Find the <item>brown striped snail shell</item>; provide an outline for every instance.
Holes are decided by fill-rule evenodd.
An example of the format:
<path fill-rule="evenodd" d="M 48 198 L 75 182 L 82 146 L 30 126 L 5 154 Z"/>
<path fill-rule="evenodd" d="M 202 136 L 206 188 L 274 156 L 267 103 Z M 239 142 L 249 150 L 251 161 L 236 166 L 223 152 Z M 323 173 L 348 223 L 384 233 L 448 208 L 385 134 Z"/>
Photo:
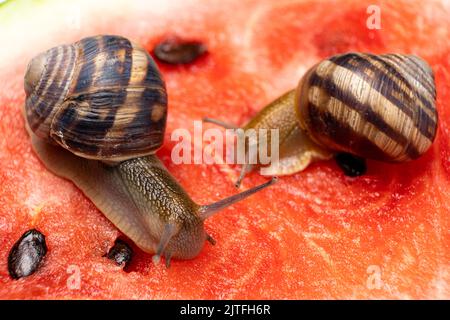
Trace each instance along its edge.
<path fill-rule="evenodd" d="M 30 62 L 25 78 L 26 104 L 26 115 L 30 128 L 38 137 L 52 141 L 80 156 L 91 159 L 113 161 L 118 161 L 154 153 L 162 145 L 167 115 L 167 99 L 165 85 L 152 58 L 142 47 L 120 36 L 97 36 L 83 39 L 70 45 L 62 45 L 51 49 L 39 55 Z"/>
<path fill-rule="evenodd" d="M 167 113 L 167 98 L 164 82 L 154 61 L 144 49 L 123 37 L 105 35 L 82 39 L 74 44 L 55 47 L 39 55 L 30 62 L 25 77 L 24 85 L 26 96 L 24 115 L 33 148 L 46 167 L 56 175 L 71 180 L 97 207 L 109 220 L 140 248 L 149 253 L 154 253 L 154 262 L 164 256 L 168 267 L 171 258 L 190 259 L 198 255 L 206 241 L 216 243 L 204 230 L 204 221 L 213 214 L 253 194 L 274 183 L 276 179 L 208 205 L 197 205 L 154 154 L 163 142 Z"/>
<path fill-rule="evenodd" d="M 245 129 L 279 129 L 279 164 L 266 169 L 264 175 L 289 175 L 303 170 L 313 161 L 330 158 L 334 153 L 343 152 L 366 158 L 390 162 L 402 162 L 418 158 L 428 150 L 433 142 L 437 131 L 438 114 L 435 105 L 436 93 L 433 73 L 429 65 L 419 57 L 411 55 L 393 54 L 378 55 L 365 53 L 347 53 L 328 58 L 311 67 L 301 79 L 297 88 L 288 92 L 265 107 L 242 128 Z M 242 167 L 240 176 L 236 184 L 238 185 L 253 165 L 246 163 Z M 205 120 L 230 128 L 235 126 L 213 119 L 206 118 Z"/>
<path fill-rule="evenodd" d="M 300 125 L 316 143 L 330 150 L 348 152 L 365 158 L 393 162 L 399 162 L 416 159 L 429 149 L 436 135 L 438 118 L 435 105 L 436 95 L 433 72 L 425 61 L 413 55 L 387 54 L 381 55 L 350 53 L 332 57 L 321 62 L 309 70 L 299 84 L 295 103 Z"/>

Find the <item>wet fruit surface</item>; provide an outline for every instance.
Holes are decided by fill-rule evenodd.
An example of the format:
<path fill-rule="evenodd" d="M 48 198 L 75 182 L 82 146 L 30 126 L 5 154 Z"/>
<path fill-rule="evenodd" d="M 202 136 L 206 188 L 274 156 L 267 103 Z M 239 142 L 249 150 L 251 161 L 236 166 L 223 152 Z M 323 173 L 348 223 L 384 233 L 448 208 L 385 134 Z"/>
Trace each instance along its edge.
<path fill-rule="evenodd" d="M 9 45 L 0 52 L 0 248 L 0 298 L 196 298 L 200 299 L 255 298 L 449 298 L 450 218 L 450 45 L 441 39 L 449 39 L 449 9 L 438 2 L 381 1 L 381 30 L 368 30 L 366 25 L 368 1 L 277 1 L 171 1 L 161 6 L 151 6 L 146 2 L 101 1 L 96 3 L 47 1 L 15 8 L 14 1 L 0 7 L 0 41 Z M 315 164 L 301 173 L 282 178 L 269 190 L 233 206 L 207 221 L 206 230 L 218 242 L 214 247 L 207 243 L 197 259 L 186 261 L 173 260 L 168 271 L 163 264 L 154 267 L 150 256 L 132 246 L 135 254 L 126 272 L 103 257 L 119 235 L 118 231 L 73 184 L 49 173 L 32 151 L 20 110 L 24 100 L 23 77 L 27 63 L 33 55 L 52 46 L 77 40 L 81 37 L 100 33 L 119 34 L 141 43 L 150 51 L 163 39 L 174 34 L 184 39 L 196 39 L 208 46 L 208 56 L 183 66 L 159 65 L 167 83 L 169 113 L 165 144 L 158 155 L 197 203 L 208 203 L 235 193 L 234 185 L 240 168 L 226 165 L 174 165 L 170 158 L 172 148 L 171 133 L 179 127 L 193 132 L 193 122 L 206 116 L 240 124 L 244 123 L 267 103 L 296 85 L 304 71 L 326 56 L 351 50 L 379 53 L 397 52 L 418 54 L 427 60 L 435 72 L 438 96 L 437 103 L 440 119 L 438 135 L 432 148 L 420 159 L 400 165 L 368 161 L 366 175 L 354 178 L 347 177 L 333 160 Z M 46 235 L 48 250 L 44 264 L 31 276 L 13 281 L 8 273 L 7 262 L 8 251 L 22 234 L 34 227 Z M 254 171 L 244 182 L 243 189 L 265 181 Z"/>

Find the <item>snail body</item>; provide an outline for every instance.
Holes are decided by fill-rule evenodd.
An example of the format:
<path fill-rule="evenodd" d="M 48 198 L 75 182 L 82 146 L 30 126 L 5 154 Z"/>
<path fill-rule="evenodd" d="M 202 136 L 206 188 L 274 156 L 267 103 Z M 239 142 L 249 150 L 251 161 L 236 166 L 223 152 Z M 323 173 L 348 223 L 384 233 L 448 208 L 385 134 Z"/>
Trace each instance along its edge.
<path fill-rule="evenodd" d="M 168 266 L 171 258 L 190 259 L 198 255 L 206 240 L 214 244 L 214 240 L 204 231 L 204 221 L 218 211 L 272 184 L 274 180 L 209 205 L 199 205 L 194 202 L 156 156 L 155 152 L 162 146 L 167 115 L 167 97 L 164 82 L 154 61 L 143 48 L 120 36 L 97 36 L 83 39 L 73 44 L 53 48 L 35 57 L 28 66 L 24 83 L 26 95 L 24 114 L 33 149 L 48 169 L 57 175 L 70 180 L 81 190 L 114 225 L 146 252 L 154 253 L 154 262 L 164 255 Z"/>
<path fill-rule="evenodd" d="M 437 131 L 438 116 L 435 105 L 436 93 L 433 72 L 427 63 L 418 57 L 410 55 L 390 54 L 379 55 L 360 53 L 349 53 L 331 57 L 320 62 L 309 69 L 301 79 L 297 88 L 290 91 L 266 107 L 244 126 L 244 130 L 251 128 L 279 129 L 279 165 L 264 171 L 268 175 L 280 175 L 291 174 L 302 170 L 315 160 L 330 158 L 334 153 L 344 152 L 365 158 L 389 162 L 404 162 L 418 158 L 428 150 L 433 142 Z M 251 166 L 245 164 L 241 172 L 239 183 Z"/>

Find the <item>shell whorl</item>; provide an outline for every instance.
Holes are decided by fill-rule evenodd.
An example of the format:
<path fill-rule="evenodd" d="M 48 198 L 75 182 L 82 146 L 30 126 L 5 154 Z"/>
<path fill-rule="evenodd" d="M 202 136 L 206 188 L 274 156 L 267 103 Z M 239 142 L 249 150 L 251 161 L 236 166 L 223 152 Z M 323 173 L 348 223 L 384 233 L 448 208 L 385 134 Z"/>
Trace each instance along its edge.
<path fill-rule="evenodd" d="M 426 62 L 416 56 L 393 54 L 378 55 L 354 53 L 348 53 L 331 57 L 321 62 L 310 69 L 299 83 L 296 99 L 296 108 L 301 125 L 315 142 L 331 150 L 347 152 L 367 158 L 385 161 L 398 162 L 414 159 L 423 154 L 431 145 L 436 135 L 438 118 L 435 105 L 436 93 L 433 72 Z"/>
<path fill-rule="evenodd" d="M 118 36 L 102 36 L 85 38 L 71 45 L 64 45 L 53 48 L 31 60 L 25 79 L 25 89 L 27 96 L 25 107 L 27 120 L 30 128 L 37 136 L 50 142 L 55 142 L 74 153 L 85 158 L 109 161 L 120 161 L 153 153 L 162 145 L 167 115 L 167 97 L 164 83 L 155 62 L 144 49 L 125 38 Z"/>
<path fill-rule="evenodd" d="M 25 77 L 25 91 L 27 96 L 25 104 L 26 115 L 30 128 L 35 134 L 41 138 L 46 139 L 49 135 L 52 120 L 55 112 L 62 103 L 66 97 L 75 67 L 76 57 L 76 48 L 72 45 L 63 45 L 49 49 L 30 60 Z"/>

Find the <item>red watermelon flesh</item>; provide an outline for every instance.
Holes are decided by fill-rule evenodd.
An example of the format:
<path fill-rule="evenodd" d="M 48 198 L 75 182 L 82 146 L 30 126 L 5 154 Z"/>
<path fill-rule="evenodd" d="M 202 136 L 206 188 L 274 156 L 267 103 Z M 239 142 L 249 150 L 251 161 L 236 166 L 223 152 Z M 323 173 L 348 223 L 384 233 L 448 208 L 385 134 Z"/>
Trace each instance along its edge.
<path fill-rule="evenodd" d="M 439 2 L 381 1 L 381 30 L 368 30 L 366 25 L 368 1 L 204 1 L 135 2 L 131 5 L 124 1 L 60 2 L 47 0 L 25 5 L 14 1 L 0 6 L 0 43 L 7 43 L 0 54 L 0 298 L 12 299 L 29 298 L 163 299 L 184 298 L 188 299 L 409 298 L 450 298 L 449 202 L 450 198 L 450 43 L 449 6 Z M 26 64 L 33 55 L 52 46 L 77 40 L 81 37 L 105 33 L 123 35 L 141 43 L 150 51 L 161 40 L 171 35 L 202 41 L 208 45 L 209 55 L 188 66 L 159 65 L 167 83 L 169 107 L 166 141 L 159 154 L 168 168 L 197 203 L 208 203 L 235 193 L 233 184 L 238 174 L 238 167 L 223 165 L 174 165 L 169 158 L 174 143 L 170 141 L 170 133 L 179 127 L 193 131 L 193 121 L 208 116 L 242 124 L 270 101 L 295 85 L 308 67 L 328 55 L 350 51 L 415 53 L 427 60 L 435 72 L 438 96 L 439 130 L 434 146 L 419 160 L 399 165 L 368 161 L 368 174 L 357 178 L 345 177 L 333 161 L 318 162 L 303 172 L 281 179 L 275 186 L 231 207 L 207 221 L 206 230 L 218 241 L 216 246 L 206 245 L 198 258 L 187 261 L 174 260 L 170 269 L 152 264 L 150 256 L 134 248 L 136 255 L 126 272 L 103 256 L 120 233 L 71 182 L 56 177 L 47 170 L 32 151 L 20 111 L 24 99 L 23 76 Z M 6 263 L 9 250 L 22 233 L 35 227 L 45 234 L 49 251 L 40 270 L 30 277 L 14 280 L 9 277 Z M 244 189 L 266 181 L 255 172 L 244 181 Z"/>

